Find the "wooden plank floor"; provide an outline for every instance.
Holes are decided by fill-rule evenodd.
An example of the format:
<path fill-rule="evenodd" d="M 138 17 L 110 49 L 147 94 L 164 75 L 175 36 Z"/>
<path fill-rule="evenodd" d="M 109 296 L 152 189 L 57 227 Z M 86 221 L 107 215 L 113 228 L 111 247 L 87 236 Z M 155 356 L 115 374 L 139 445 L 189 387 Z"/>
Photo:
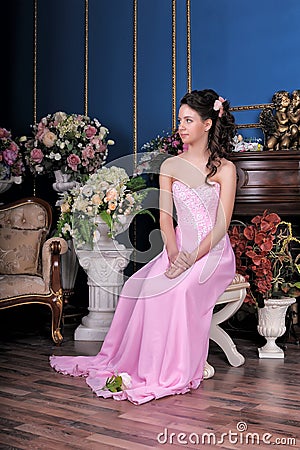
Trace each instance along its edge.
<path fill-rule="evenodd" d="M 139 406 L 133 405 L 126 401 L 119 402 L 109 399 L 100 399 L 93 394 L 82 378 L 73 378 L 55 373 L 47 363 L 50 354 L 91 355 L 98 353 L 101 343 L 73 342 L 74 325 L 65 328 L 65 339 L 62 347 L 55 347 L 49 337 L 49 330 L 18 330 L 2 331 L 0 346 L 0 449 L 87 449 L 91 450 L 122 449 L 138 450 L 159 448 L 182 449 L 216 448 L 231 449 L 261 449 L 274 448 L 300 448 L 300 347 L 288 342 L 285 360 L 258 360 L 257 347 L 263 344 L 262 338 L 250 336 L 246 339 L 235 339 L 238 349 L 246 358 L 246 364 L 239 368 L 230 367 L 221 351 L 215 344 L 211 345 L 209 361 L 217 369 L 214 378 L 203 382 L 199 389 L 187 394 L 168 397 Z"/>

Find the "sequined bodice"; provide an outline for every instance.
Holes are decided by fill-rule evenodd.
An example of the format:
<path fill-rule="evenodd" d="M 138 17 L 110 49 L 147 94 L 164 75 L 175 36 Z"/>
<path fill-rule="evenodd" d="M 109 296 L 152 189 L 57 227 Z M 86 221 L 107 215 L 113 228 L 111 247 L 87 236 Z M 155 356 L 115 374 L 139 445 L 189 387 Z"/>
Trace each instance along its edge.
<path fill-rule="evenodd" d="M 195 244 L 200 242 L 210 231 L 213 227 L 215 223 L 217 210 L 219 202 L 220 185 L 216 183 L 211 184 L 205 183 L 195 188 L 192 188 L 177 180 L 174 181 L 172 186 L 174 203 L 176 210 L 178 227 L 180 231 L 182 246 L 188 250 L 194 248 Z"/>

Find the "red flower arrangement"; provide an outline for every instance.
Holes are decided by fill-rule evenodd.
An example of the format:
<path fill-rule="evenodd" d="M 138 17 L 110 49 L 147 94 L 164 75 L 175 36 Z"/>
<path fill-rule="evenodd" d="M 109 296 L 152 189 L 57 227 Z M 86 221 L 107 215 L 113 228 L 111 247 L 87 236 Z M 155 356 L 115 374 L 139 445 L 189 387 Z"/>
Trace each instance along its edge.
<path fill-rule="evenodd" d="M 233 226 L 229 233 L 231 242 L 236 258 L 237 271 L 246 277 L 249 281 L 251 285 L 246 297 L 245 302 L 263 306 L 265 299 L 273 297 L 288 297 L 300 295 L 300 264 L 298 263 L 300 259 L 299 246 L 300 242 L 292 233 L 292 225 L 288 222 L 282 221 L 280 217 L 275 213 L 268 213 L 266 209 L 263 214 L 256 216 L 251 220 L 251 224 L 247 226 L 242 223 Z M 291 243 L 293 243 L 293 249 Z"/>

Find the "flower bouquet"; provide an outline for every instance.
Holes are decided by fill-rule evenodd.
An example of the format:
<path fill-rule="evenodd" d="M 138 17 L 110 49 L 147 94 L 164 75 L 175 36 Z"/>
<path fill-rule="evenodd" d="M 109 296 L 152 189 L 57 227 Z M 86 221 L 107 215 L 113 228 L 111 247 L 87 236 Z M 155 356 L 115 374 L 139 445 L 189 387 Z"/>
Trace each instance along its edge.
<path fill-rule="evenodd" d="M 107 390 L 113 393 L 120 392 L 125 390 L 130 389 L 130 388 L 132 384 L 132 379 L 131 377 L 128 373 L 124 372 L 119 374 L 114 374 L 110 377 L 107 378 L 105 385 L 102 389 Z"/>
<path fill-rule="evenodd" d="M 92 174 L 84 184 L 75 188 L 68 193 L 64 194 L 63 198 L 60 204 L 61 211 L 60 218 L 58 222 L 58 234 L 65 238 L 72 236 L 78 249 L 87 246 L 92 248 L 95 241 L 99 218 L 101 218 L 107 225 L 109 230 L 108 236 L 114 238 L 122 229 L 123 218 L 131 218 L 138 213 L 148 213 L 151 215 L 149 211 L 143 209 L 141 203 L 148 193 L 144 189 L 147 185 L 140 176 L 130 178 L 123 168 L 113 166 L 108 168 L 104 167 Z"/>
<path fill-rule="evenodd" d="M 184 152 L 186 148 L 181 139 L 177 130 L 171 134 L 168 133 L 163 136 L 158 136 L 150 141 L 144 144 L 141 148 L 142 154 L 140 158 L 139 163 L 136 168 L 135 174 L 139 175 L 144 172 L 152 174 L 158 174 L 159 172 L 160 166 L 165 159 L 170 156 L 175 156 L 180 154 Z"/>
<path fill-rule="evenodd" d="M 251 287 L 244 301 L 256 304 L 259 306 L 264 306 L 264 300 L 271 298 L 292 297 L 300 295 L 300 257 L 299 246 L 300 242 L 297 238 L 293 236 L 291 223 L 283 221 L 277 214 L 264 211 L 264 213 L 253 218 L 250 225 L 234 226 L 230 232 L 230 239 L 236 258 L 237 272 L 245 276 L 250 281 Z"/>
<path fill-rule="evenodd" d="M 83 176 L 87 176 L 103 166 L 108 152 L 107 145 L 114 145 L 114 141 L 107 139 L 109 130 L 96 119 L 92 119 L 87 116 L 74 114 L 69 115 L 64 112 L 56 112 L 41 119 L 41 121 L 33 126 L 33 138 L 29 139 L 24 142 L 25 154 L 25 159 L 30 171 L 34 174 L 52 174 L 53 171 L 60 170 L 64 174 L 71 174 L 72 178 L 81 180 Z"/>
<path fill-rule="evenodd" d="M 19 145 L 13 140 L 10 132 L 4 128 L 0 128 L 0 181 L 10 180 L 19 185 L 22 181 L 22 174 L 24 171 L 24 167 L 21 154 Z"/>

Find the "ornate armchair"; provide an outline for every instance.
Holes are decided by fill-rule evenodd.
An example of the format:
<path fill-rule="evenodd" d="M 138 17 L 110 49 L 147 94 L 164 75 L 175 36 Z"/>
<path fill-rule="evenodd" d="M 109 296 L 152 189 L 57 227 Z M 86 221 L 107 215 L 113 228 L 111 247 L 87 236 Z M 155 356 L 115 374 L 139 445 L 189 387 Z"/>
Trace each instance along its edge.
<path fill-rule="evenodd" d="M 65 240 L 58 237 L 47 239 L 52 221 L 52 211 L 50 205 L 42 199 L 32 197 L 19 200 L 11 204 L 0 206 L 0 309 L 5 309 L 20 305 L 31 304 L 40 304 L 47 305 L 52 310 L 52 324 L 51 328 L 53 341 L 58 344 L 63 340 L 60 327 L 63 305 L 63 299 L 60 275 L 60 255 L 67 251 L 67 244 Z"/>

